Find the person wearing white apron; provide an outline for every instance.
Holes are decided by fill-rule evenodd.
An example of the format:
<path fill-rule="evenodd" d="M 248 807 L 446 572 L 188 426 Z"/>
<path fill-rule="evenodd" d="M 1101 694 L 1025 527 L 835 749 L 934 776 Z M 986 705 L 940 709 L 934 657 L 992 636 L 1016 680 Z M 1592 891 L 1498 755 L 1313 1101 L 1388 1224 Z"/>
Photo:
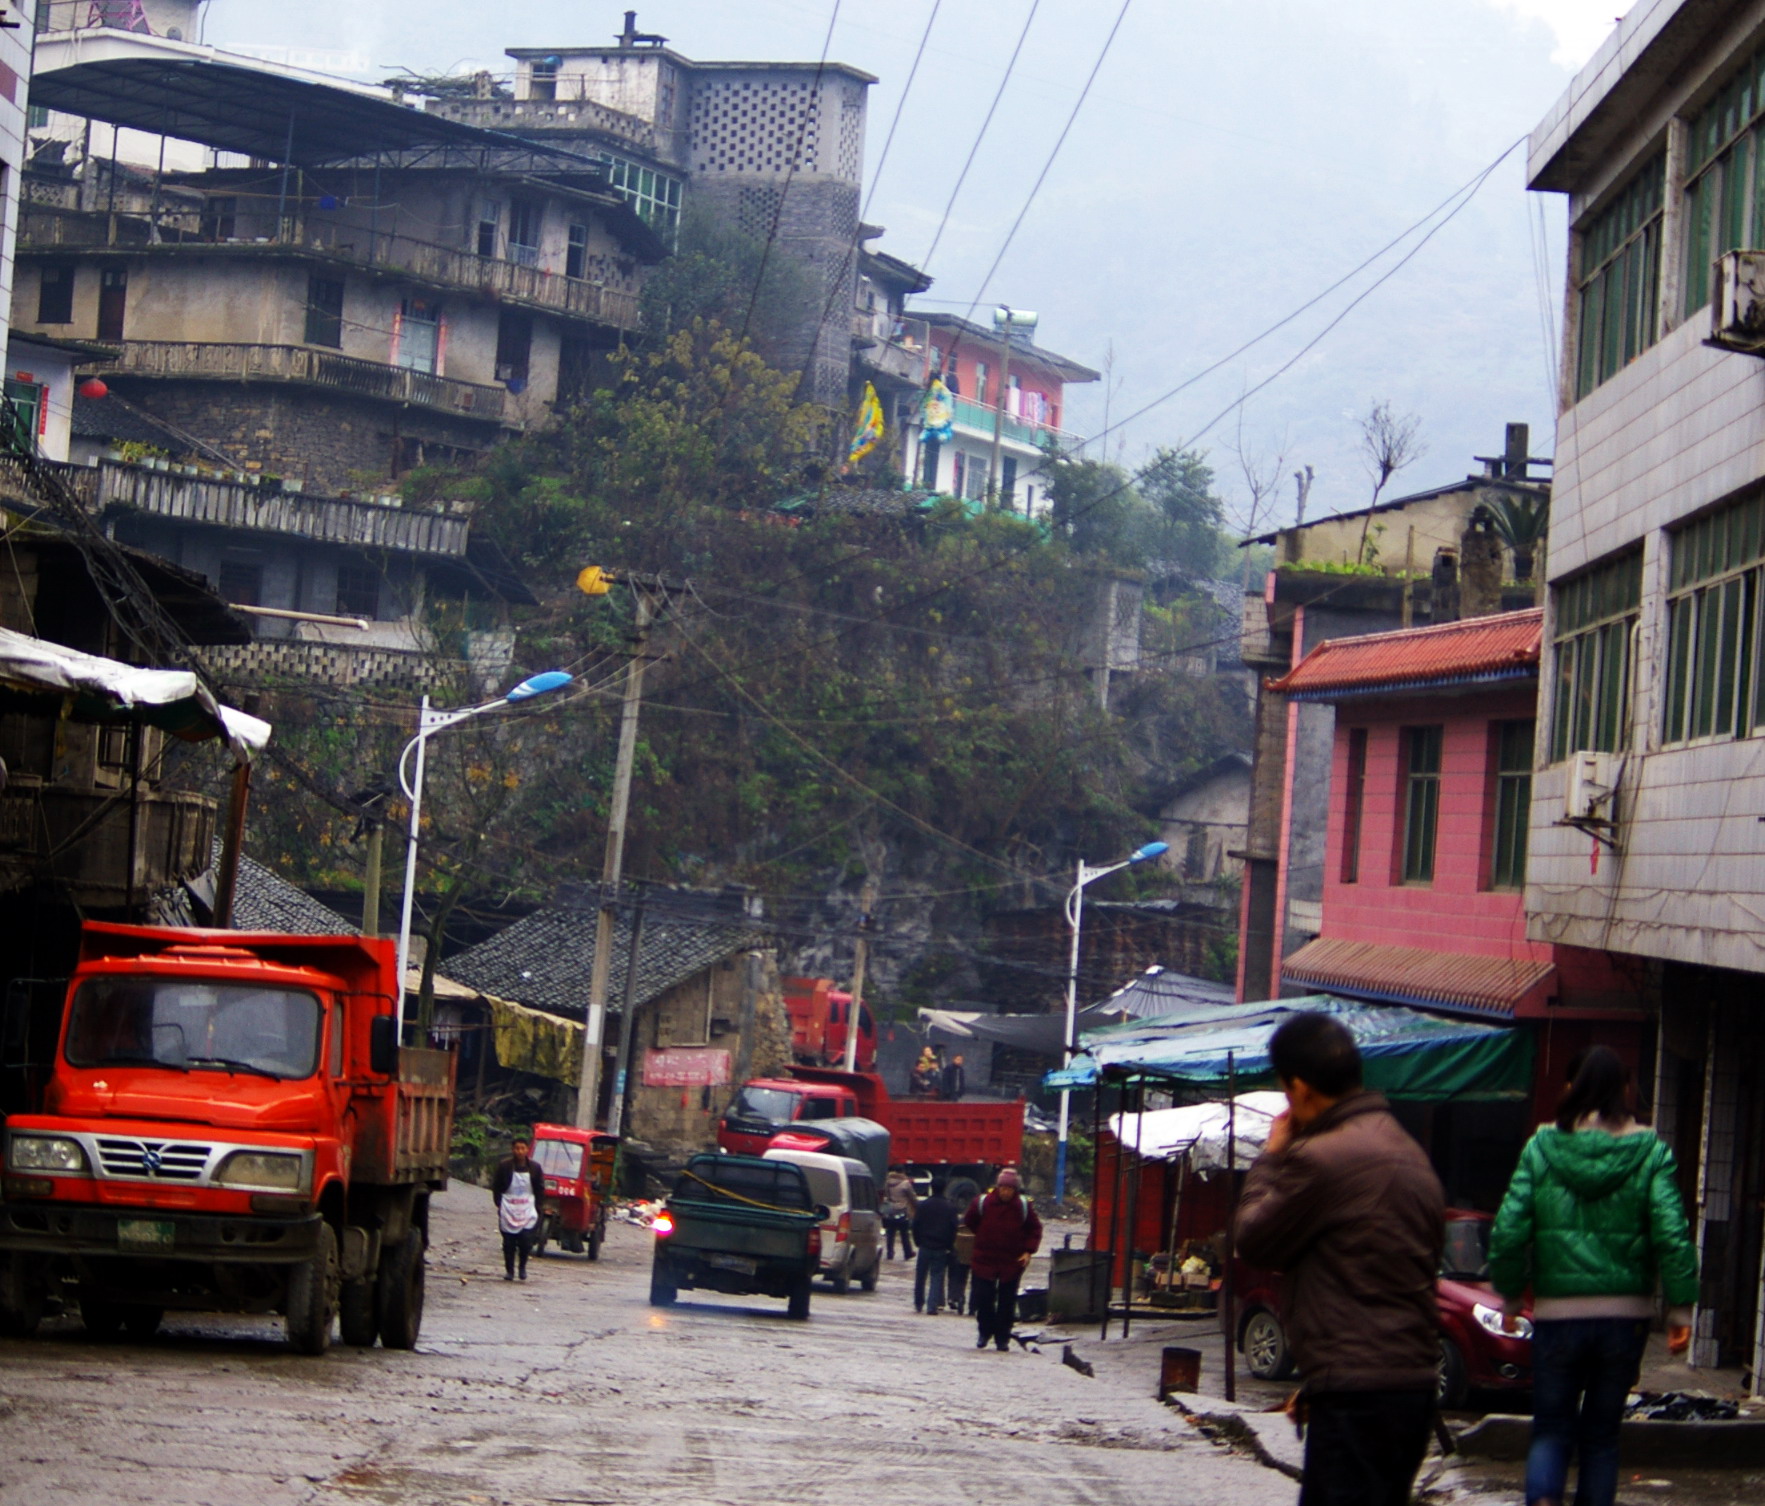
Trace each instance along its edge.
<path fill-rule="evenodd" d="M 506 1281 L 514 1281 L 518 1274 L 521 1281 L 527 1280 L 527 1265 L 539 1219 L 544 1187 L 544 1172 L 530 1157 L 530 1142 L 519 1136 L 511 1142 L 511 1155 L 500 1163 L 493 1179 L 492 1188 L 502 1240 Z"/>

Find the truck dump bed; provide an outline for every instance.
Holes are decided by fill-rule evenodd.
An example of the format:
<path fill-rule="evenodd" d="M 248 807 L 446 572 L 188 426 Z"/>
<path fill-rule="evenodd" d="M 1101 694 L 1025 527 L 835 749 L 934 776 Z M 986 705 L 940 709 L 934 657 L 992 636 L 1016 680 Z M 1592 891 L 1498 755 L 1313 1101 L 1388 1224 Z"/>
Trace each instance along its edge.
<path fill-rule="evenodd" d="M 890 1155 L 894 1162 L 912 1165 L 1011 1165 L 1021 1157 L 1024 1110 L 1020 1102 L 995 1103 L 892 1099 L 878 1106 L 878 1118 L 891 1132 Z"/>

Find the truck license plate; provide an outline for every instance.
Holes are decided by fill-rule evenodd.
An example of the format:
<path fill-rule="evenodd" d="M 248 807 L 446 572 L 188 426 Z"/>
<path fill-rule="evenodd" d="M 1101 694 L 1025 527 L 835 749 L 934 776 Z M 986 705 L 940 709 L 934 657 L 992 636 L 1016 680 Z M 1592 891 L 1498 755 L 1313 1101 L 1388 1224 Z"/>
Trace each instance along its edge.
<path fill-rule="evenodd" d="M 706 1257 L 707 1264 L 717 1268 L 724 1269 L 751 1276 L 757 1272 L 758 1264 L 756 1259 L 734 1255 L 713 1253 Z"/>
<path fill-rule="evenodd" d="M 174 1243 L 174 1223 L 167 1221 L 122 1218 L 117 1221 L 118 1248 L 126 1251 L 151 1252 L 170 1250 Z"/>

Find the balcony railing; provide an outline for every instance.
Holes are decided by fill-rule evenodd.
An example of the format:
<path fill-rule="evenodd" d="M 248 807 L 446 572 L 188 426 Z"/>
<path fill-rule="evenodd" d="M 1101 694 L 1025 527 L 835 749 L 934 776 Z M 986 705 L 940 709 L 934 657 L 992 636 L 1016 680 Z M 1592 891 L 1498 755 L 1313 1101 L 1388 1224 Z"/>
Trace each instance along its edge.
<path fill-rule="evenodd" d="M 302 346 L 127 340 L 119 343 L 120 358 L 106 369 L 134 376 L 197 380 L 278 381 L 345 391 L 365 398 L 409 404 L 494 423 L 504 418 L 506 395 L 504 388 L 469 383 Z"/>
<path fill-rule="evenodd" d="M 924 386 L 927 377 L 929 357 L 929 328 L 924 321 L 908 319 L 892 320 L 883 312 L 861 312 L 854 315 L 853 333 L 859 361 L 879 374 L 915 386 Z"/>
<path fill-rule="evenodd" d="M 142 216 L 72 211 L 34 203 L 22 207 L 19 250 L 124 248 L 158 254 L 177 254 L 193 248 L 242 256 L 294 252 L 360 267 L 401 274 L 437 287 L 475 291 L 503 301 L 590 320 L 628 331 L 638 327 L 637 294 L 540 268 L 533 248 L 511 247 L 511 259 L 504 260 L 364 227 L 317 220 L 264 224 L 264 236 L 223 236 L 211 217 L 188 210 L 165 210 L 154 221 Z"/>
<path fill-rule="evenodd" d="M 1005 412 L 1001 433 L 1005 439 L 1039 447 L 1050 439 L 1065 445 L 1078 443 L 1080 437 L 1050 425 L 1017 417 Z M 955 426 L 990 439 L 993 433 L 998 411 L 994 406 L 963 397 L 955 397 L 953 405 L 953 421 Z"/>

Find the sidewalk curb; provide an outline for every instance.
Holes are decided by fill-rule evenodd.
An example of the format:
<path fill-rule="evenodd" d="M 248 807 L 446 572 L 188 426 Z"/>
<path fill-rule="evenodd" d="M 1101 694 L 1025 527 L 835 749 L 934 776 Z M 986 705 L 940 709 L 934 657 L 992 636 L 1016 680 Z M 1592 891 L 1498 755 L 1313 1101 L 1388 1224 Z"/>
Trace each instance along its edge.
<path fill-rule="evenodd" d="M 1621 1454 L 1627 1463 L 1726 1468 L 1756 1466 L 1765 1462 L 1765 1421 L 1743 1419 L 1719 1421 L 1662 1421 L 1629 1418 L 1621 1424 Z M 1512 1462 L 1525 1458 L 1530 1442 L 1530 1418 L 1491 1415 L 1456 1435 L 1459 1448 L 1464 1456 Z"/>
<path fill-rule="evenodd" d="M 1191 1407 L 1174 1395 L 1164 1397 L 1165 1404 L 1182 1414 L 1209 1440 L 1226 1447 L 1248 1453 L 1261 1464 L 1296 1481 L 1303 1481 L 1303 1473 L 1300 1468 L 1275 1456 L 1263 1442 L 1256 1428 L 1247 1419 L 1244 1412 L 1203 1412 Z"/>

